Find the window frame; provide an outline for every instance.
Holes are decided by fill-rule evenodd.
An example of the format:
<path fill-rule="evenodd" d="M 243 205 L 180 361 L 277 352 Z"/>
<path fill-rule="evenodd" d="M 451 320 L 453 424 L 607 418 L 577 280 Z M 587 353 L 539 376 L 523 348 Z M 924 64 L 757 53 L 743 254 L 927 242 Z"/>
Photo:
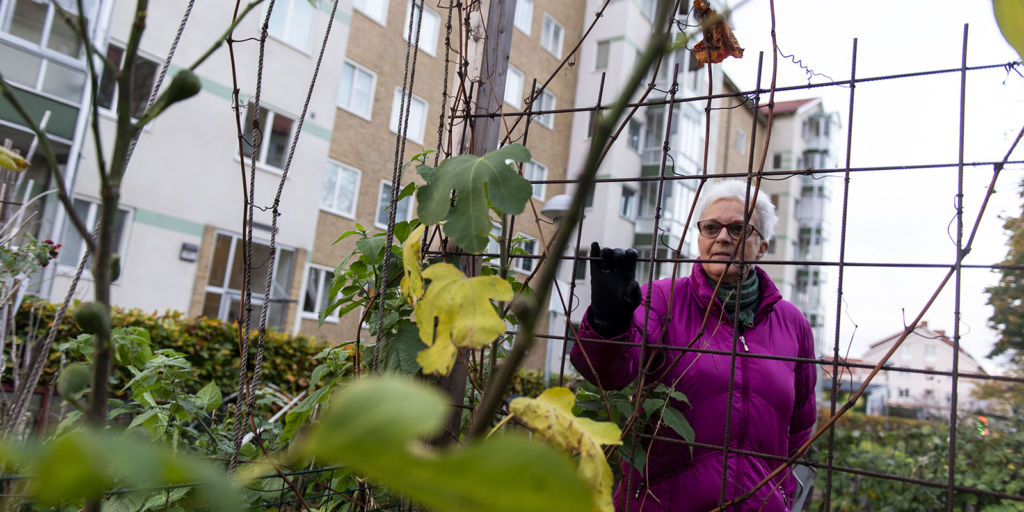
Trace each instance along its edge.
<path fill-rule="evenodd" d="M 389 4 L 388 0 L 362 0 L 363 4 L 372 4 L 381 6 L 379 16 L 378 18 L 377 13 L 371 13 L 368 9 L 359 5 L 361 0 L 353 0 L 353 10 L 359 12 L 371 20 L 382 26 L 386 26 L 387 16 L 388 16 Z"/>
<path fill-rule="evenodd" d="M 58 256 L 56 263 L 61 273 L 70 274 L 77 271 L 77 267 L 86 250 L 86 245 L 75 227 L 65 211 L 65 217 L 62 238 L 59 242 L 63 244 L 64 248 L 60 255 L 66 255 L 69 248 L 69 236 L 78 237 L 79 250 L 74 259 L 74 264 L 60 262 L 62 256 Z M 120 232 L 114 235 L 119 238 L 113 252 L 119 255 L 121 267 L 124 268 L 129 239 L 134 216 L 134 209 L 118 205 L 118 212 L 125 213 L 123 225 Z M 82 220 L 91 230 L 95 230 L 99 216 L 100 200 L 82 196 L 73 196 L 72 205 L 76 201 L 81 201 L 88 204 L 87 214 Z M 86 271 L 92 276 L 92 265 L 87 265 Z M 116 280 L 112 280 L 112 284 L 121 282 L 121 276 Z"/>
<path fill-rule="evenodd" d="M 371 70 L 349 59 L 343 61 L 342 73 L 344 73 L 345 66 L 351 66 L 353 69 L 352 81 L 349 85 L 349 95 L 348 104 L 342 104 L 341 97 L 343 82 L 339 79 L 338 92 L 336 102 L 337 106 L 345 111 L 362 118 L 371 121 L 377 80 L 377 74 Z M 367 99 L 367 111 L 364 113 L 358 111 L 353 108 L 351 99 L 355 94 L 356 89 L 355 84 L 358 73 L 363 73 L 370 76 L 370 82 L 369 93 Z"/>
<path fill-rule="evenodd" d="M 525 84 L 525 75 L 516 67 L 509 64 L 507 70 L 503 101 L 517 109 L 522 108 L 522 97 Z M 515 84 L 516 79 L 518 82 L 518 87 L 509 87 Z M 514 91 L 515 88 L 519 90 Z"/>
<path fill-rule="evenodd" d="M 612 40 L 607 39 L 596 42 L 595 50 L 594 71 L 603 71 L 608 69 L 610 60 Z M 604 48 L 603 65 L 601 64 L 602 58 L 602 47 Z"/>
<path fill-rule="evenodd" d="M 268 25 L 268 35 L 280 42 L 305 54 L 309 54 L 313 31 L 316 23 L 317 9 L 309 4 L 307 0 L 277 0 L 280 1 L 288 1 L 285 12 L 286 19 L 282 21 L 284 28 L 284 34 L 275 34 L 271 27 L 273 24 L 273 15 L 282 12 L 277 9 L 284 7 L 275 3 L 275 10 Z M 295 12 L 296 4 L 308 6 L 309 10 L 309 18 L 308 22 L 305 26 L 307 31 L 305 41 L 299 42 L 291 39 L 292 27 L 296 20 L 292 19 Z M 264 9 L 264 17 L 266 14 L 266 9 Z"/>
<path fill-rule="evenodd" d="M 419 39 L 416 46 L 421 50 L 432 56 L 436 58 L 441 24 L 441 15 L 426 6 L 425 2 L 421 9 L 430 15 L 419 23 L 420 27 Z M 407 9 L 402 31 L 403 33 L 403 40 L 410 41 L 412 34 L 415 34 L 416 26 L 414 21 L 411 33 L 409 24 L 413 9 L 419 9 L 421 6 L 414 1 L 416 0 L 410 0 L 407 5 Z M 428 19 L 432 20 L 432 25 L 428 26 L 426 20 Z M 426 34 L 427 39 L 423 38 Z"/>
<path fill-rule="evenodd" d="M 281 116 L 291 121 L 286 147 L 289 151 L 294 140 L 297 123 L 295 118 L 265 105 L 260 105 L 259 109 L 267 114 L 260 118 L 263 136 L 259 147 L 260 151 L 259 157 L 255 159 L 257 168 L 277 174 L 283 173 L 284 166 L 287 162 L 287 152 L 280 168 L 266 162 L 270 147 L 268 134 L 275 118 Z M 245 122 L 243 126 L 243 152 L 248 143 L 245 138 L 251 136 L 251 128 L 248 122 L 249 109 L 255 105 L 251 100 L 247 105 L 244 116 Z M 242 155 L 244 161 L 248 162 L 254 157 L 250 150 L 249 154 Z"/>
<path fill-rule="evenodd" d="M 378 189 L 378 194 L 377 203 L 374 212 L 374 226 L 380 229 L 387 230 L 387 222 L 381 223 L 378 218 L 380 216 L 382 204 L 385 201 L 384 186 L 393 187 L 393 182 L 386 180 L 381 180 Z M 408 199 L 406 210 L 405 219 L 398 219 L 398 212 L 396 209 L 396 223 L 411 220 L 413 213 L 414 201 L 414 196 L 399 200 L 399 205 L 404 200 Z M 390 201 L 390 193 L 385 200 Z"/>
<path fill-rule="evenodd" d="M 104 68 L 101 73 L 100 80 L 98 84 L 100 90 L 102 90 L 104 82 L 108 79 L 108 71 L 110 71 L 109 79 L 112 81 L 113 89 L 110 99 L 110 106 L 104 106 L 99 97 L 100 91 L 97 91 L 97 106 L 101 112 L 116 114 L 117 104 L 120 90 L 117 83 L 113 76 L 114 70 L 109 70 Z M 162 66 L 162 62 L 148 57 L 140 52 L 136 56 L 137 59 L 144 59 L 155 65 L 154 73 L 150 87 L 149 93 L 143 101 L 142 107 L 142 111 L 132 114 L 133 119 L 137 119 L 144 112 L 146 104 L 151 94 L 160 70 Z M 110 46 L 117 48 L 122 52 L 116 65 L 124 67 L 124 56 L 125 48 L 123 44 L 111 40 L 108 44 L 107 50 L 109 59 Z M 138 63 L 136 63 L 136 72 L 138 69 Z"/>
<path fill-rule="evenodd" d="M 307 262 L 303 276 L 303 283 L 301 297 L 301 304 L 298 309 L 300 317 L 304 319 L 319 320 L 319 311 L 324 310 L 334 297 L 327 297 L 328 304 L 320 304 L 321 299 L 324 297 L 324 292 L 329 290 L 333 277 L 334 268 L 326 266 Z M 310 271 L 314 271 L 318 273 L 318 281 L 316 297 L 314 307 L 314 311 L 311 312 L 306 310 L 306 297 L 309 291 L 310 279 Z M 336 324 L 340 321 L 337 315 L 329 315 L 324 318 L 325 323 L 332 323 Z M 330 273 L 330 279 L 327 278 Z"/>
<path fill-rule="evenodd" d="M 24 38 L 11 32 L 14 14 L 13 7 L 19 0 L 0 3 L 0 38 L 9 40 L 16 43 L 15 47 L 28 47 L 40 53 L 47 61 L 51 57 L 57 57 L 58 61 L 62 60 L 66 63 L 71 62 L 80 64 L 84 70 L 85 45 L 83 43 L 79 48 L 78 55 L 72 55 L 50 47 L 50 43 L 53 36 L 53 29 L 55 25 L 64 23 L 58 16 L 54 5 L 50 1 L 22 0 L 20 1 L 31 1 L 45 6 L 46 10 L 40 31 L 40 40 L 36 41 Z M 84 5 L 87 12 L 83 15 L 91 22 L 99 5 L 98 1 L 93 0 L 90 5 Z M 77 15 L 82 16 L 82 12 Z"/>
<path fill-rule="evenodd" d="M 621 188 L 620 203 L 618 211 L 620 217 L 633 221 L 636 220 L 637 212 L 637 190 L 627 186 L 622 186 Z"/>
<path fill-rule="evenodd" d="M 361 183 L 362 170 L 332 159 L 328 159 L 325 171 L 324 182 L 326 179 L 326 173 L 333 167 L 340 171 L 349 171 L 355 173 L 355 183 L 352 192 L 351 211 L 346 212 L 335 207 L 324 205 L 323 200 L 323 193 L 321 196 L 320 209 L 333 214 L 353 220 L 356 220 L 356 214 L 358 207 L 359 192 Z M 335 187 L 334 192 L 331 197 L 335 205 L 337 204 L 337 196 L 341 181 L 335 180 Z M 321 187 L 323 192 L 323 181 Z"/>
<path fill-rule="evenodd" d="M 535 98 L 533 108 L 535 110 L 555 110 L 557 98 L 554 94 L 545 88 Z M 550 129 L 554 129 L 554 113 L 534 115 L 534 119 L 541 125 Z"/>
<path fill-rule="evenodd" d="M 532 27 L 532 22 L 534 7 L 534 0 L 517 0 L 514 22 L 514 27 L 527 36 L 531 35 Z M 527 5 L 528 5 L 529 15 L 523 13 L 527 12 L 522 8 Z M 522 22 L 526 24 L 524 28 Z"/>
<path fill-rule="evenodd" d="M 562 58 L 562 50 L 564 46 L 565 29 L 563 25 L 561 24 L 552 16 L 545 11 L 543 20 L 540 44 L 547 52 L 557 58 Z M 549 33 L 549 27 L 557 27 L 558 31 L 557 36 L 557 43 L 547 40 L 552 36 Z M 548 44 L 553 44 L 555 48 L 550 48 Z"/>
<path fill-rule="evenodd" d="M 426 129 L 426 122 L 429 115 L 429 102 L 415 94 L 409 93 L 412 100 L 409 104 L 410 110 L 414 104 L 418 103 L 423 105 L 423 114 L 421 122 L 417 128 L 418 136 L 418 138 L 414 137 L 417 133 L 413 133 L 407 127 L 406 134 L 406 139 L 423 146 Z M 392 110 L 389 122 L 389 130 L 393 133 L 397 135 L 400 122 L 398 116 L 401 111 L 402 91 L 402 87 L 396 85 L 392 103 Z M 412 118 L 410 114 L 410 127 Z"/>
<path fill-rule="evenodd" d="M 521 256 L 511 256 L 511 266 L 514 271 L 525 274 L 531 274 L 535 268 L 536 263 L 534 258 L 525 258 Z M 526 251 L 532 256 L 538 256 L 538 238 L 519 232 L 515 237 L 521 241 L 515 242 L 519 247 L 525 249 L 525 243 L 532 242 L 533 246 L 531 251 Z"/>
<path fill-rule="evenodd" d="M 540 183 L 534 184 L 532 181 L 536 180 L 543 181 L 547 180 L 548 166 L 536 161 L 532 160 L 523 164 L 523 174 L 526 179 L 531 182 L 531 196 L 536 199 L 543 201 L 545 200 L 546 187 L 546 183 Z M 540 177 L 536 177 L 539 169 Z"/>
<path fill-rule="evenodd" d="M 207 295 L 212 293 L 220 294 L 220 300 L 217 305 L 218 311 L 216 318 L 226 321 L 231 310 L 231 302 L 235 299 L 241 301 L 241 291 L 230 288 L 231 279 L 235 259 L 234 256 L 243 236 L 223 230 L 216 230 L 212 242 L 213 246 L 207 266 L 207 275 L 204 282 L 202 305 L 199 315 L 204 316 L 207 303 Z M 271 302 L 278 302 L 284 310 L 281 325 L 271 325 L 269 317 L 267 327 L 276 329 L 282 332 L 286 329 L 291 299 L 290 293 L 295 276 L 294 269 L 284 297 L 274 297 L 274 288 L 278 286 L 278 274 L 282 260 L 281 255 L 284 250 L 292 253 L 292 265 L 294 266 L 298 258 L 298 252 L 295 248 L 276 244 L 274 258 L 274 268 L 270 276 L 271 288 Z M 228 237 L 230 242 L 223 275 L 223 283 L 219 286 L 211 284 L 210 279 L 214 274 L 213 267 L 216 262 L 215 258 L 217 241 L 220 236 Z M 264 294 L 253 292 L 251 296 L 254 315 L 250 318 L 250 322 L 254 321 L 258 322 L 258 308 L 262 307 Z M 271 243 L 260 240 L 253 240 L 253 244 L 258 244 L 269 248 Z"/>
<path fill-rule="evenodd" d="M 635 153 L 642 153 L 642 146 L 644 138 L 644 123 L 634 118 L 630 118 L 627 133 L 627 146 L 631 148 Z M 636 133 L 634 135 L 634 128 L 636 129 Z"/>

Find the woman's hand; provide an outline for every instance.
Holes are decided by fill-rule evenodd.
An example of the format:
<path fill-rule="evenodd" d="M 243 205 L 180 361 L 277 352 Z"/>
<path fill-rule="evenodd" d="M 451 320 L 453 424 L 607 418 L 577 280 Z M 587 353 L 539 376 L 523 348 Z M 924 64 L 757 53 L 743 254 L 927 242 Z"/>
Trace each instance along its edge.
<path fill-rule="evenodd" d="M 590 254 L 591 284 L 592 293 L 590 311 L 588 317 L 590 325 L 597 333 L 609 338 L 621 335 L 629 329 L 634 311 L 641 301 L 641 292 L 635 277 L 636 264 L 638 253 L 633 249 L 601 248 L 597 242 L 592 242 Z"/>

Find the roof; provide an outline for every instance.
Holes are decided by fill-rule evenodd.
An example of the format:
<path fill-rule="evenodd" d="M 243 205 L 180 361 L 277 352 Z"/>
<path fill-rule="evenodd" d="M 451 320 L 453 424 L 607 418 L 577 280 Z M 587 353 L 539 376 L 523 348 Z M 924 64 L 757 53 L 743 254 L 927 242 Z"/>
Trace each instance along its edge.
<path fill-rule="evenodd" d="M 806 98 L 808 99 L 792 100 L 790 101 L 776 102 L 773 111 L 774 115 L 787 114 L 793 113 L 797 111 L 805 105 L 819 100 L 819 98 Z M 768 111 L 768 106 L 762 106 L 761 109 L 762 114 L 767 115 Z"/>
<path fill-rule="evenodd" d="M 922 320 L 916 327 L 913 332 L 922 338 L 938 340 L 946 344 L 951 348 L 955 350 L 956 346 L 952 340 L 947 337 L 945 331 L 941 329 L 932 329 L 928 327 L 927 321 Z M 871 350 L 881 345 L 893 342 L 903 335 L 904 331 L 900 331 L 870 345 L 868 350 Z M 978 361 L 960 346 L 959 352 L 968 358 L 978 366 L 981 372 L 987 373 Z"/>

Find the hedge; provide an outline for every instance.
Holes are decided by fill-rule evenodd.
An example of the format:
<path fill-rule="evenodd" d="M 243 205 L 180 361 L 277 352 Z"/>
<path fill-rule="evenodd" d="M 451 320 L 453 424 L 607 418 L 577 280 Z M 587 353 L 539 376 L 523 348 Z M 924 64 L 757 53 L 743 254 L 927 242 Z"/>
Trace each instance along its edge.
<path fill-rule="evenodd" d="M 236 324 L 208 318 L 191 318 L 178 311 L 169 311 L 162 314 L 144 312 L 139 309 L 127 309 L 113 307 L 111 317 L 112 327 L 141 327 L 149 332 L 154 349 L 171 349 L 183 353 L 194 369 L 200 385 L 214 380 L 225 395 L 236 392 L 238 384 L 239 356 Z M 274 384 L 291 395 L 308 388 L 309 376 L 316 365 L 312 358 L 324 348 L 322 341 L 303 336 L 292 336 L 268 330 L 265 336 L 261 381 Z M 55 316 L 57 305 L 34 297 L 26 297 L 22 303 L 15 320 L 17 342 L 26 339 L 31 331 L 34 339 L 44 337 Z M 58 329 L 55 344 L 79 336 L 82 332 L 68 314 L 63 319 Z M 54 348 L 39 384 L 46 387 L 59 365 L 59 354 Z M 257 332 L 251 334 L 250 362 L 255 359 Z"/>

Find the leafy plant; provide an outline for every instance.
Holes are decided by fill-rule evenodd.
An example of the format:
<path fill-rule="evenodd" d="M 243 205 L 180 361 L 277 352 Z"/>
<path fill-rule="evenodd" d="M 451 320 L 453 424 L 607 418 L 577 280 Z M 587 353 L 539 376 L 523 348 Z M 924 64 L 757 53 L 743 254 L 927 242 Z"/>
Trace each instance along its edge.
<path fill-rule="evenodd" d="M 583 512 L 593 510 L 590 494 L 565 457 L 540 443 L 511 434 L 443 451 L 432 450 L 419 441 L 438 432 L 447 417 L 447 398 L 437 390 L 396 376 L 362 378 L 343 388 L 332 401 L 326 413 L 303 441 L 301 451 L 307 455 L 344 464 L 436 511 L 468 511 L 509 512 L 561 510 Z"/>

